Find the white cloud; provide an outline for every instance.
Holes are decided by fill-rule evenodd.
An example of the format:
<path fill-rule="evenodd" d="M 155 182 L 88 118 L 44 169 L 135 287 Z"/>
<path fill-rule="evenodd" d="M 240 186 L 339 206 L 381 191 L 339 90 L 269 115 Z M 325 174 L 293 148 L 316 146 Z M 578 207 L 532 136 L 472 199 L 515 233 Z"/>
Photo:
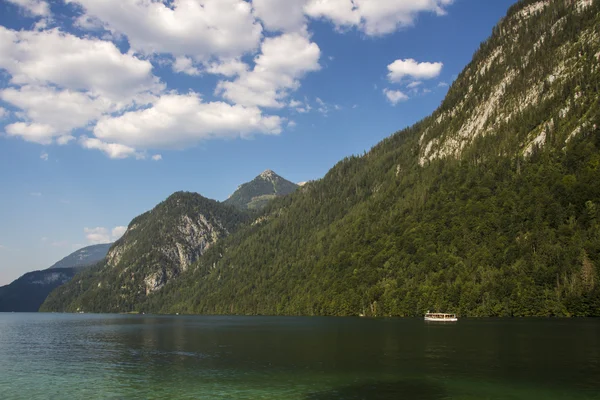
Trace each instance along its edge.
<path fill-rule="evenodd" d="M 162 160 L 162 155 L 158 154 L 156 154 L 151 157 L 153 161 L 158 161 Z"/>
<path fill-rule="evenodd" d="M 413 89 L 417 88 L 417 87 L 422 85 L 422 82 L 420 81 L 415 81 L 408 84 L 407 87 Z"/>
<path fill-rule="evenodd" d="M 390 82 L 399 82 L 405 77 L 410 77 L 416 79 L 431 79 L 437 77 L 441 72 L 444 63 L 438 62 L 433 63 L 427 62 L 420 63 L 412 59 L 403 60 L 399 59 L 388 65 L 388 78 Z"/>
<path fill-rule="evenodd" d="M 317 96 L 316 101 L 318 105 L 317 111 L 326 116 L 330 113 L 329 112 L 333 110 L 338 111 L 342 110 L 342 107 L 336 104 L 329 104 L 323 101 L 323 100 Z"/>
<path fill-rule="evenodd" d="M 40 85 L 53 84 L 66 89 L 88 91 L 91 96 L 103 96 L 115 101 L 126 102 L 144 92 L 154 92 L 162 90 L 163 86 L 152 73 L 152 65 L 149 61 L 139 59 L 129 54 L 123 54 L 113 43 L 97 39 L 80 38 L 54 29 L 39 32 L 35 31 L 13 31 L 0 26 L 0 68 L 5 68 L 12 77 L 10 82 L 15 85 Z"/>
<path fill-rule="evenodd" d="M 71 133 L 74 129 L 88 127 L 104 114 L 113 113 L 130 107 L 148 104 L 165 88 L 152 73 L 152 64 L 146 60 L 141 60 L 129 54 L 122 54 L 113 43 L 96 39 L 80 38 L 54 29 L 42 32 L 30 31 L 13 31 L 0 26 L 0 69 L 5 69 L 11 76 L 9 83 L 13 86 L 0 91 L 0 99 L 22 110 L 16 114 L 21 120 L 5 127 L 8 136 L 18 136 L 25 140 L 42 144 L 49 144 L 55 141 L 60 144 L 65 144 L 74 139 Z"/>
<path fill-rule="evenodd" d="M 444 81 L 440 82 L 439 81 L 438 87 L 447 87 L 450 85 L 446 82 L 442 82 Z"/>
<path fill-rule="evenodd" d="M 402 92 L 398 90 L 392 90 L 385 88 L 383 92 L 391 104 L 395 105 L 400 102 L 408 100 L 408 96 Z"/>
<path fill-rule="evenodd" d="M 120 143 L 122 147 L 113 156 L 125 157 L 134 155 L 135 149 L 160 148 L 179 148 L 197 143 L 202 140 L 225 137 L 234 138 L 254 133 L 277 134 L 281 132 L 282 119 L 277 116 L 264 116 L 257 107 L 247 107 L 219 102 L 204 103 L 198 94 L 190 93 L 186 95 L 169 94 L 163 95 L 150 108 L 128 112 L 119 117 L 103 117 L 93 130 L 98 142 Z M 94 141 L 95 147 L 106 151 L 101 144 Z M 94 139 L 87 139 L 88 143 Z"/>
<path fill-rule="evenodd" d="M 295 121 L 291 120 L 287 123 L 288 128 L 294 128 L 298 125 L 297 124 Z"/>
<path fill-rule="evenodd" d="M 44 152 L 42 152 L 40 156 L 40 159 L 44 161 L 48 161 L 49 157 L 48 153 Z"/>
<path fill-rule="evenodd" d="M 49 5 L 46 1 L 42 0 L 6 0 L 10 3 L 12 3 L 20 7 L 24 10 L 30 15 L 36 17 L 40 16 L 43 17 L 47 17 L 51 14 Z"/>
<path fill-rule="evenodd" d="M 105 153 L 109 158 L 116 159 L 122 159 L 130 157 L 134 157 L 138 159 L 142 159 L 144 158 L 143 154 L 137 152 L 134 148 L 117 143 L 110 143 L 104 142 L 96 138 L 83 137 L 80 141 L 83 148 L 90 149 L 96 149 L 101 151 Z"/>
<path fill-rule="evenodd" d="M 127 227 L 123 226 L 117 226 L 110 231 L 104 227 L 99 227 L 91 228 L 85 227 L 84 232 L 88 241 L 90 245 L 110 243 L 119 239 L 126 231 Z"/>
<path fill-rule="evenodd" d="M 84 228 L 84 232 L 89 243 L 90 244 L 101 244 L 110 243 L 110 235 L 107 229 L 103 227 L 89 228 Z"/>
<path fill-rule="evenodd" d="M 228 60 L 210 63 L 206 65 L 206 71 L 213 74 L 217 74 L 232 78 L 248 71 L 248 65 L 236 59 Z"/>
<path fill-rule="evenodd" d="M 125 226 L 118 226 L 114 228 L 113 228 L 111 232 L 111 238 L 113 241 L 117 240 L 123 236 L 127 229 L 127 227 Z"/>
<path fill-rule="evenodd" d="M 296 90 L 300 86 L 299 79 L 309 72 L 319 70 L 320 49 L 316 43 L 311 42 L 303 34 L 295 33 L 287 33 L 279 36 L 265 39 L 261 47 L 261 54 L 256 57 L 253 70 L 242 74 L 234 81 L 222 81 L 218 84 L 216 92 L 233 103 L 248 106 L 254 106 L 280 108 L 284 106 L 282 102 L 288 95 L 290 91 Z"/>
<path fill-rule="evenodd" d="M 33 123 L 18 122 L 5 126 L 6 135 L 11 136 L 20 137 L 27 141 L 42 144 L 49 144 L 57 137 L 62 135 L 52 127 L 48 125 Z"/>
<path fill-rule="evenodd" d="M 303 29 L 305 25 L 304 8 L 307 0 L 253 0 L 252 3 L 254 10 L 256 16 L 261 19 L 266 29 L 272 31 L 299 31 Z"/>
<path fill-rule="evenodd" d="M 0 121 L 1 121 L 7 118 L 10 114 L 10 112 L 4 108 L 2 107 L 0 107 Z"/>
<path fill-rule="evenodd" d="M 438 15 L 446 14 L 445 7 L 453 3 L 453 0 L 308 0 L 305 9 L 306 14 L 314 18 L 323 18 L 331 20 L 338 27 L 357 27 L 366 34 L 372 36 L 388 34 L 393 32 L 400 28 L 409 26 L 413 24 L 418 14 L 422 12 L 432 12 Z"/>
<path fill-rule="evenodd" d="M 200 70 L 193 65 L 193 61 L 188 57 L 177 57 L 173 65 L 173 71 L 179 73 L 183 73 L 192 76 L 196 76 L 200 75 Z"/>
<path fill-rule="evenodd" d="M 64 136 L 70 137 L 70 132 L 76 128 L 85 127 L 105 113 L 115 111 L 118 107 L 108 99 L 100 97 L 95 97 L 90 94 L 71 90 L 61 90 L 47 86 L 36 86 L 26 85 L 19 88 L 10 88 L 0 91 L 0 99 L 25 111 L 23 115 L 27 122 L 19 122 L 6 126 L 9 134 L 21 136 L 25 140 L 46 144 L 51 143 L 53 138 Z"/>
<path fill-rule="evenodd" d="M 189 56 L 198 61 L 204 61 L 213 58 L 234 58 L 255 50 L 259 45 L 262 34 L 262 26 L 253 18 L 251 4 L 242 0 L 174 0 L 167 3 L 162 1 L 114 0 L 66 0 L 67 3 L 77 3 L 83 7 L 85 15 L 99 19 L 105 23 L 105 28 L 116 34 L 125 34 L 133 50 L 145 54 L 171 54 L 176 57 Z"/>
<path fill-rule="evenodd" d="M 293 109 L 297 112 L 300 113 L 307 113 L 311 111 L 312 109 L 306 98 L 304 102 L 293 99 L 288 104 L 289 108 Z"/>

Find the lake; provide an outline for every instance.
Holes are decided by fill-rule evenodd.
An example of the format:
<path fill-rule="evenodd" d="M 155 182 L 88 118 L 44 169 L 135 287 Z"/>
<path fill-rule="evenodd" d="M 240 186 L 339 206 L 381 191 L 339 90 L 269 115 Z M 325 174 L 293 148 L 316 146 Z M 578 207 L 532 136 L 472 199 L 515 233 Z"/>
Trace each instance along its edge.
<path fill-rule="evenodd" d="M 463 319 L 456 323 L 426 323 L 420 319 L 389 319 L 293 317 L 216 317 L 66 314 L 0 314 L 0 399 L 118 399 L 122 398 L 245 399 L 600 399 L 600 319 Z"/>

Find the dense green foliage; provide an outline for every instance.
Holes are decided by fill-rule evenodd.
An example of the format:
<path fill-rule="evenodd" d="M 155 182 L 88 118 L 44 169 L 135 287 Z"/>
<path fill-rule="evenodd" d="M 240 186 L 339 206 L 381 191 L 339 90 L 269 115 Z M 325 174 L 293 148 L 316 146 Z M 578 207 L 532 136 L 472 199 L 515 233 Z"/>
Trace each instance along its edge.
<path fill-rule="evenodd" d="M 273 171 L 267 170 L 251 181 L 241 185 L 224 203 L 232 205 L 241 209 L 262 210 L 270 201 L 279 196 L 285 196 L 292 193 L 297 190 L 298 186 L 276 174 Z"/>
<path fill-rule="evenodd" d="M 556 0 L 534 17 L 519 18 L 519 12 L 533 1 L 522 1 L 513 7 L 456 80 L 440 108 L 429 118 L 384 140 L 363 157 L 349 157 L 333 167 L 323 179 L 308 184 L 291 195 L 271 201 L 258 219 L 218 242 L 198 260 L 196 266 L 148 297 L 141 296 L 130 306 L 139 311 L 167 313 L 329 315 L 421 315 L 427 310 L 447 311 L 472 316 L 571 316 L 600 315 L 600 97 L 600 1 L 596 1 L 583 12 L 576 12 L 573 3 Z M 64 299 L 46 309 L 71 309 L 88 293 L 84 290 L 82 295 Z M 468 126 L 479 126 L 466 136 Z M 490 67 L 482 74 L 483 64 Z"/>

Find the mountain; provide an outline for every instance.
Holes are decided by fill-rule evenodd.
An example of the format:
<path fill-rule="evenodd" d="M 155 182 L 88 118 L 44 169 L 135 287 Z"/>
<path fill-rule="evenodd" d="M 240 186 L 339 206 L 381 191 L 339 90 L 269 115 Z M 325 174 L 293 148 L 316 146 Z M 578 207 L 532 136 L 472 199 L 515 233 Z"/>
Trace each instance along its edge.
<path fill-rule="evenodd" d="M 65 304 L 66 299 L 78 298 L 75 304 L 66 308 L 83 309 L 87 311 L 100 310 L 110 312 L 125 312 L 133 310 L 133 306 L 145 300 L 146 296 L 159 291 L 171 280 L 183 273 L 208 249 L 218 240 L 228 235 L 249 218 L 247 214 L 233 207 L 203 197 L 195 193 L 177 192 L 151 210 L 133 219 L 124 235 L 109 250 L 105 262 L 78 275 L 75 280 L 53 292 L 44 305 L 43 310 L 62 308 Z"/>
<path fill-rule="evenodd" d="M 285 196 L 294 192 L 299 186 L 283 178 L 270 170 L 266 170 L 251 181 L 241 185 L 224 203 L 232 205 L 241 209 L 261 210 L 266 206 L 269 201 L 279 196 Z"/>
<path fill-rule="evenodd" d="M 463 316 L 600 316 L 600 31 L 600 0 L 523 1 L 512 6 L 449 89 L 443 104 L 428 118 L 383 140 L 363 156 L 348 157 L 337 164 L 321 180 L 310 182 L 290 195 L 272 200 L 252 223 L 242 225 L 232 234 L 216 242 L 183 274 L 148 296 L 140 297 L 127 306 L 139 311 L 168 313 L 235 314 L 417 316 L 428 310 L 455 312 Z M 83 304 L 91 310 L 104 312 L 106 300 L 90 298 L 98 282 L 85 274 L 54 292 L 44 306 L 45 310 L 75 310 Z M 109 301 L 121 301 L 117 292 L 113 292 Z"/>
<path fill-rule="evenodd" d="M 52 265 L 49 269 L 66 268 L 75 268 L 89 266 L 98 262 L 105 258 L 112 244 L 111 242 L 107 244 L 101 244 L 89 246 L 76 251 Z"/>
<path fill-rule="evenodd" d="M 70 281 L 77 271 L 73 268 L 53 268 L 55 269 L 30 272 L 9 284 L 0 288 L 0 312 L 37 312 L 40 307 L 50 293 L 56 288 Z"/>
<path fill-rule="evenodd" d="M 46 270 L 30 272 L 17 279 L 10 284 L 0 288 L 0 312 L 37 312 L 48 295 L 57 287 L 71 280 L 78 270 L 92 265 L 99 262 L 106 256 L 109 249 L 112 244 L 100 244 L 85 247 L 72 253 L 51 266 Z"/>

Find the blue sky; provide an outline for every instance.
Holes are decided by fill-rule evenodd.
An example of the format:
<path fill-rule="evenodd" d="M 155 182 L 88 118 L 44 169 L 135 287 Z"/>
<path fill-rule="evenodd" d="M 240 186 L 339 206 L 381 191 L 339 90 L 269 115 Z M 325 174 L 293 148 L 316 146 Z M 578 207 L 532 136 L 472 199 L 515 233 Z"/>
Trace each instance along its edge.
<path fill-rule="evenodd" d="M 179 190 L 192 191 L 222 201 L 240 185 L 269 168 L 295 183 L 320 178 L 340 159 L 369 149 L 382 139 L 430 114 L 440 103 L 454 79 L 514 0 L 443 0 L 172 0 L 168 1 L 96 0 L 0 0 L 0 273 L 0 286 L 29 271 L 43 269 L 80 247 L 118 238 L 130 220 Z"/>

